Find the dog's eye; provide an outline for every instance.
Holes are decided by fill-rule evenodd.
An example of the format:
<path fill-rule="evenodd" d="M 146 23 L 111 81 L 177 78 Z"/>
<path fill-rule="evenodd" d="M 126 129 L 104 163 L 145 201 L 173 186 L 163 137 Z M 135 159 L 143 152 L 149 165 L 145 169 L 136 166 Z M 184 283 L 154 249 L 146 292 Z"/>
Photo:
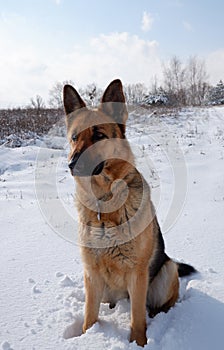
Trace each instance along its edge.
<path fill-rule="evenodd" d="M 71 139 L 72 139 L 73 142 L 76 142 L 78 137 L 76 134 L 73 134 Z"/>
<path fill-rule="evenodd" d="M 95 134 L 95 138 L 99 140 L 100 140 L 107 137 L 106 136 L 106 135 L 101 132 L 96 132 Z"/>
<path fill-rule="evenodd" d="M 98 141 L 109 138 L 103 133 L 99 131 L 94 131 L 93 138 L 94 141 Z"/>
<path fill-rule="evenodd" d="M 94 126 L 93 129 L 93 134 L 92 138 L 93 142 L 96 142 L 104 139 L 108 139 L 107 135 L 102 132 L 100 128 L 99 130 L 97 126 Z"/>

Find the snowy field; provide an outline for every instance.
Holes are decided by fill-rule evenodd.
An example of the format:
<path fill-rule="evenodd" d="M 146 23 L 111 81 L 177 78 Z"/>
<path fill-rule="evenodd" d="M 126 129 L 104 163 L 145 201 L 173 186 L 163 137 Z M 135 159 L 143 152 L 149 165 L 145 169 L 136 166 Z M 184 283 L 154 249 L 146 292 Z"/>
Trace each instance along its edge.
<path fill-rule="evenodd" d="M 66 157 L 68 152 L 65 138 L 50 135 L 44 138 L 44 143 L 12 149 L 4 146 L 0 147 L 0 213 L 1 223 L 0 236 L 1 240 L 0 269 L 0 350 L 61 350 L 92 349 L 123 350 L 140 348 L 135 343 L 129 344 L 130 305 L 128 300 L 121 300 L 112 311 L 107 305 L 101 305 L 99 322 L 81 336 L 81 331 L 84 309 L 84 296 L 82 265 L 77 244 L 77 219 L 73 201 L 75 186 L 67 167 Z M 224 342 L 224 108 L 219 107 L 208 109 L 194 109 L 181 112 L 178 117 L 167 117 L 147 116 L 146 111 L 138 115 L 132 114 L 128 123 L 127 134 L 136 155 L 138 167 L 152 187 L 152 193 L 163 232 L 168 255 L 178 260 L 192 263 L 200 273 L 188 279 L 181 280 L 180 300 L 167 314 L 161 313 L 152 319 L 147 318 L 147 331 L 148 343 L 144 349 L 157 350 L 222 350 Z"/>

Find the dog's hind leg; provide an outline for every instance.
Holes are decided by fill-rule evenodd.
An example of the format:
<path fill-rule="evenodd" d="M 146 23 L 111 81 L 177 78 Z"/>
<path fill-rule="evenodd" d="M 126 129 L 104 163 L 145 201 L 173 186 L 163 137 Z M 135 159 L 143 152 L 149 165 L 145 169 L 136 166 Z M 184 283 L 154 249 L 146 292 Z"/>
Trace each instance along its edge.
<path fill-rule="evenodd" d="M 153 316 L 161 311 L 166 312 L 174 305 L 178 298 L 179 292 L 179 288 L 178 271 L 177 264 L 171 260 L 168 260 L 161 268 L 159 272 L 149 284 L 147 295 L 147 306 L 149 310 L 149 316 Z"/>

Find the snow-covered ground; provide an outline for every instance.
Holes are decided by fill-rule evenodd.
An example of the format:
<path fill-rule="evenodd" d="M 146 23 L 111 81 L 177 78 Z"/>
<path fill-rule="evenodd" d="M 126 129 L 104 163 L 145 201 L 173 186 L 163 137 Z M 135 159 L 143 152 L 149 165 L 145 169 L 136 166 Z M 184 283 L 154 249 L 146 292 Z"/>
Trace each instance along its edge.
<path fill-rule="evenodd" d="M 0 350 L 47 350 L 101 349 L 114 350 L 138 349 L 136 343 L 129 344 L 130 305 L 128 300 L 121 300 L 114 309 L 110 310 L 108 305 L 101 305 L 99 322 L 83 335 L 81 333 L 85 298 L 83 285 L 82 266 L 76 241 L 77 237 L 77 219 L 73 201 L 75 187 L 73 179 L 67 169 L 66 155 L 67 151 L 66 140 L 58 136 L 55 141 L 64 147 L 56 148 L 52 135 L 45 138 L 46 147 L 41 144 L 12 149 L 4 147 L 0 147 L 0 216 L 1 220 L 0 235 L 1 242 L 0 267 Z M 148 343 L 144 348 L 152 350 L 222 350 L 224 342 L 224 146 L 224 108 L 186 110 L 177 117 L 148 117 L 146 112 L 130 116 L 127 134 L 137 156 L 137 165 L 151 185 L 153 197 L 166 242 L 167 252 L 173 258 L 193 264 L 201 273 L 181 281 L 180 300 L 167 314 L 161 313 L 153 319 L 147 318 L 148 327 L 147 331 Z"/>

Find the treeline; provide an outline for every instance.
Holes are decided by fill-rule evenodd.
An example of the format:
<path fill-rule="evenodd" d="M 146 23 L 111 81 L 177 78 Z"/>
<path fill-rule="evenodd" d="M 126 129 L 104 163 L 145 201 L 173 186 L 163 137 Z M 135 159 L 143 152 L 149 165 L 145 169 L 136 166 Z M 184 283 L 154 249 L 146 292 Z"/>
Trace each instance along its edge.
<path fill-rule="evenodd" d="M 31 140 L 35 141 L 39 136 L 43 136 L 51 130 L 52 126 L 61 121 L 63 114 L 61 110 L 57 109 L 48 109 L 40 107 L 40 109 L 38 109 L 34 108 L 1 109 L 0 112 L 0 146 L 3 144 L 7 145 L 10 147 L 20 147 L 23 143 L 28 144 Z"/>
<path fill-rule="evenodd" d="M 163 66 L 163 76 L 162 83 L 159 82 L 156 76 L 153 79 L 150 87 L 146 87 L 143 83 L 138 83 L 126 85 L 124 87 L 127 103 L 131 105 L 139 104 L 142 105 L 158 106 L 163 105 L 174 107 L 224 104 L 224 85 L 221 79 L 216 86 L 209 85 L 209 79 L 204 61 L 195 56 L 188 59 L 185 63 L 177 56 L 173 56 L 167 64 Z M 51 109 L 63 109 L 62 92 L 64 84 L 68 83 L 76 86 L 75 82 L 71 81 L 56 82 L 49 92 L 49 99 L 47 104 Z M 102 89 L 98 87 L 94 82 L 83 88 L 79 88 L 79 92 L 88 105 L 94 106 L 98 104 L 103 93 Z M 38 110 L 46 108 L 45 102 L 41 96 L 37 95 L 36 97 L 30 99 L 29 107 Z"/>

